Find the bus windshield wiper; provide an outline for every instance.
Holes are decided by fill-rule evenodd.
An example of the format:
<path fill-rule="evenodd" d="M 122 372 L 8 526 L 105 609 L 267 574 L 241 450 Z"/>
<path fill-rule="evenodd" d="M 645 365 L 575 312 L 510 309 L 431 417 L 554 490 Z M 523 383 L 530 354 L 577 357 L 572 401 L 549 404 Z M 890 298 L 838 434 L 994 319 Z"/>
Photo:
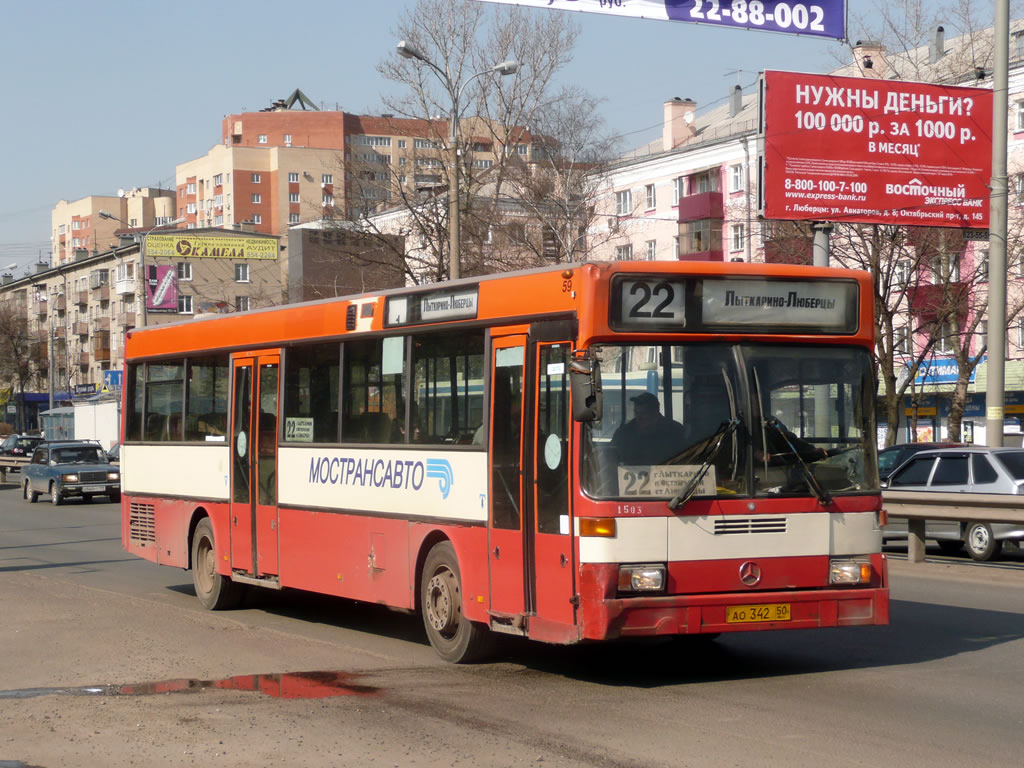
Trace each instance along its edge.
<path fill-rule="evenodd" d="M 781 437 L 792 452 L 797 464 L 805 478 L 809 487 L 824 507 L 832 503 L 832 498 L 828 491 L 822 486 L 808 465 L 800 455 L 776 417 L 770 417 L 763 421 L 763 425 L 772 429 Z"/>
<path fill-rule="evenodd" d="M 669 509 L 675 510 L 686 504 L 696 491 L 724 444 L 726 438 L 737 430 L 741 420 L 737 417 L 723 424 L 712 437 L 708 439 L 708 444 L 712 446 L 698 470 L 687 482 L 675 497 L 668 502 Z"/>

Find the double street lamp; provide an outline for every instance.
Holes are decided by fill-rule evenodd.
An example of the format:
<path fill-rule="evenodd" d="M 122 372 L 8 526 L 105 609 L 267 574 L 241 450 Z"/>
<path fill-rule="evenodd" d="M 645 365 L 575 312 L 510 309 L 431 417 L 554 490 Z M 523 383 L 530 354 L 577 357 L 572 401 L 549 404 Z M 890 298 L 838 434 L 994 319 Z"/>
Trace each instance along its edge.
<path fill-rule="evenodd" d="M 142 310 L 140 327 L 146 327 L 148 319 L 147 307 L 148 299 L 148 282 L 146 274 L 145 249 L 147 236 L 158 229 L 175 225 L 186 221 L 186 217 L 179 217 L 172 220 L 156 225 L 141 235 L 140 250 L 140 266 L 142 286 Z M 100 210 L 97 215 L 103 219 L 118 221 L 128 227 L 133 228 L 128 223 L 106 211 Z"/>
<path fill-rule="evenodd" d="M 488 74 L 496 73 L 503 76 L 514 74 L 519 71 L 519 63 L 514 60 L 507 60 L 474 74 L 460 84 L 454 81 L 447 69 L 442 69 L 428 58 L 408 41 L 402 40 L 397 45 L 397 53 L 404 58 L 417 60 L 428 66 L 435 74 L 448 92 L 451 100 L 449 143 L 452 154 L 450 165 L 449 196 L 449 236 L 450 240 L 449 269 L 449 279 L 453 280 L 461 278 L 460 245 L 459 156 L 458 145 L 458 131 L 461 96 L 465 88 L 475 79 Z"/>

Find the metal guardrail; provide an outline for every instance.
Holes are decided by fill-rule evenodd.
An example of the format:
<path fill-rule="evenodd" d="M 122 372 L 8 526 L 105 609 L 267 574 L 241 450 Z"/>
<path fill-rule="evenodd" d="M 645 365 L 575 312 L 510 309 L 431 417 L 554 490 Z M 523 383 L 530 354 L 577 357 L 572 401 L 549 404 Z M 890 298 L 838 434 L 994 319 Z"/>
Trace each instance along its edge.
<path fill-rule="evenodd" d="M 2 456 L 0 459 L 0 482 L 7 483 L 7 473 L 10 471 L 20 471 L 20 469 L 29 463 L 31 457 L 16 457 Z"/>
<path fill-rule="evenodd" d="M 908 562 L 923 562 L 925 552 L 925 520 L 962 521 L 971 521 L 1024 524 L 1024 496 L 1008 494 L 983 494 L 952 492 L 930 492 L 883 490 L 883 507 L 890 518 L 906 518 L 908 522 Z"/>

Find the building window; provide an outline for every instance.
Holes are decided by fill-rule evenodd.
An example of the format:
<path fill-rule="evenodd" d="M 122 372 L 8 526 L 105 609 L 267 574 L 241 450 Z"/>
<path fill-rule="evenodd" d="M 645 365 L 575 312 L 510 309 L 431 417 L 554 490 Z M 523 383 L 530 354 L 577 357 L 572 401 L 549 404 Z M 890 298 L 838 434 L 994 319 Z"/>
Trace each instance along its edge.
<path fill-rule="evenodd" d="M 615 259 L 619 261 L 631 260 L 633 256 L 633 249 L 631 244 L 621 246 L 617 246 L 615 250 Z"/>
<path fill-rule="evenodd" d="M 680 240 L 679 235 L 673 237 L 673 258 L 678 259 L 679 254 Z"/>
<path fill-rule="evenodd" d="M 251 196 L 251 202 L 254 204 L 261 204 L 261 194 L 257 193 L 253 193 Z"/>
<path fill-rule="evenodd" d="M 1015 131 L 1024 131 L 1024 100 L 1015 102 Z"/>
<path fill-rule="evenodd" d="M 288 133 L 284 134 L 284 142 L 286 146 L 290 146 L 292 141 L 292 135 Z"/>
<path fill-rule="evenodd" d="M 654 184 L 647 184 L 645 187 L 645 194 L 646 210 L 652 210 L 656 208 L 656 189 Z"/>
<path fill-rule="evenodd" d="M 680 254 L 700 253 L 721 250 L 721 220 L 706 219 L 680 223 Z"/>
<path fill-rule="evenodd" d="M 326 194 L 322 196 L 322 205 L 325 207 L 333 207 L 334 203 L 333 195 Z"/>
<path fill-rule="evenodd" d="M 300 203 L 300 196 L 298 192 L 294 193 L 289 193 L 289 203 L 296 204 Z"/>
<path fill-rule="evenodd" d="M 1016 330 L 1016 344 L 1018 348 L 1024 349 L 1024 320 L 1017 323 Z"/>
<path fill-rule="evenodd" d="M 299 172 L 289 172 L 288 177 L 288 183 L 299 183 Z"/>
<path fill-rule="evenodd" d="M 979 354 L 983 348 L 987 347 L 987 337 L 988 325 L 987 321 L 983 320 L 979 322 L 977 330 L 977 345 L 975 350 L 975 354 Z"/>
<path fill-rule="evenodd" d="M 177 262 L 177 277 L 179 281 L 192 281 L 192 266 L 190 262 Z"/>
<path fill-rule="evenodd" d="M 322 174 L 322 184 L 333 184 L 333 178 L 332 174 Z"/>
<path fill-rule="evenodd" d="M 197 206 L 195 202 L 191 202 L 186 204 L 186 214 L 197 214 Z"/>
<path fill-rule="evenodd" d="M 685 177 L 678 177 L 673 180 L 673 205 L 678 205 L 680 199 L 685 196 Z"/>
<path fill-rule="evenodd" d="M 213 186 L 223 186 L 223 174 L 217 174 L 213 176 Z"/>
<path fill-rule="evenodd" d="M 179 294 L 178 299 L 178 313 L 183 314 L 193 314 L 193 298 L 191 295 Z"/>
<path fill-rule="evenodd" d="M 250 297 L 246 296 L 237 296 L 235 299 L 235 303 L 236 311 L 242 312 L 249 311 L 250 307 Z"/>
<path fill-rule="evenodd" d="M 631 190 L 625 190 L 617 193 L 617 214 L 620 216 L 624 216 L 631 215 L 632 211 L 632 194 Z"/>
<path fill-rule="evenodd" d="M 988 250 L 979 250 L 976 259 L 976 271 L 979 282 L 988 282 L 989 276 L 989 254 Z"/>
<path fill-rule="evenodd" d="M 646 243 L 646 258 L 648 261 L 652 261 L 656 260 L 656 240 L 647 240 Z"/>
<path fill-rule="evenodd" d="M 957 325 L 952 321 L 948 321 L 935 331 L 936 337 L 935 350 L 944 354 L 953 352 L 958 340 L 959 331 Z"/>
<path fill-rule="evenodd" d="M 249 263 L 239 263 L 234 265 L 235 278 L 235 282 L 246 283 L 250 281 L 249 274 Z"/>
<path fill-rule="evenodd" d="M 731 235 L 730 246 L 732 251 L 740 251 L 744 249 L 745 245 L 745 224 L 736 224 L 731 226 Z"/>
<path fill-rule="evenodd" d="M 252 220 L 253 224 L 257 224 L 258 225 L 262 223 L 262 218 L 261 214 L 255 214 L 252 216 Z"/>
<path fill-rule="evenodd" d="M 186 195 L 196 195 L 196 186 L 195 182 L 191 182 L 186 184 Z"/>
<path fill-rule="evenodd" d="M 300 213 L 289 213 L 289 224 L 296 224 L 300 223 Z"/>
<path fill-rule="evenodd" d="M 909 283 L 911 274 L 911 261 L 904 259 L 895 262 L 893 273 L 893 279 L 895 284 L 899 286 L 904 286 Z"/>
<path fill-rule="evenodd" d="M 697 195 L 712 192 L 718 192 L 720 189 L 720 176 L 719 169 L 716 168 L 693 175 L 695 191 Z"/>
<path fill-rule="evenodd" d="M 257 138 L 258 143 L 261 144 L 266 144 L 267 142 L 267 135 L 265 134 L 259 134 Z"/>
<path fill-rule="evenodd" d="M 894 336 L 893 344 L 895 352 L 904 356 L 909 356 L 911 353 L 911 337 L 909 331 L 908 326 L 900 326 L 895 328 L 893 332 Z"/>
<path fill-rule="evenodd" d="M 259 173 L 251 173 L 251 178 L 250 176 L 251 183 L 256 184 L 261 183 L 261 177 Z"/>
<path fill-rule="evenodd" d="M 737 192 L 742 191 L 745 187 L 743 175 L 743 164 L 737 164 L 730 166 L 730 192 Z"/>

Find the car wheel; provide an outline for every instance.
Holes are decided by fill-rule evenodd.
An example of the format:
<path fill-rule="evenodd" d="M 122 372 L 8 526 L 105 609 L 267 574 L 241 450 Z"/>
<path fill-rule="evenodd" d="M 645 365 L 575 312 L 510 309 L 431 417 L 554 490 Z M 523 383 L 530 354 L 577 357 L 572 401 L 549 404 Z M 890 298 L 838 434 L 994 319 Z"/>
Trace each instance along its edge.
<path fill-rule="evenodd" d="M 970 557 L 977 561 L 989 561 L 998 555 L 1002 547 L 1002 541 L 995 539 L 990 526 L 986 523 L 975 522 L 968 525 L 964 539 L 965 546 Z"/>
<path fill-rule="evenodd" d="M 59 506 L 64 502 L 60 494 L 55 481 L 50 481 L 49 490 L 51 503 L 55 506 Z"/>
<path fill-rule="evenodd" d="M 939 548 L 944 555 L 953 556 L 958 555 L 962 550 L 963 546 L 963 542 L 950 540 L 938 540 L 937 543 Z"/>
<path fill-rule="evenodd" d="M 443 541 L 434 546 L 428 554 L 421 577 L 421 608 L 423 621 L 429 641 L 441 658 L 451 663 L 463 663 L 475 661 L 485 656 L 492 650 L 493 638 L 488 627 L 469 621 L 462 613 L 463 603 L 459 565 L 451 542 Z"/>
<path fill-rule="evenodd" d="M 237 607 L 243 595 L 243 586 L 218 573 L 213 531 L 209 518 L 205 518 L 199 522 L 193 535 L 192 548 L 192 575 L 196 595 L 203 607 L 209 610 L 222 610 Z"/>

